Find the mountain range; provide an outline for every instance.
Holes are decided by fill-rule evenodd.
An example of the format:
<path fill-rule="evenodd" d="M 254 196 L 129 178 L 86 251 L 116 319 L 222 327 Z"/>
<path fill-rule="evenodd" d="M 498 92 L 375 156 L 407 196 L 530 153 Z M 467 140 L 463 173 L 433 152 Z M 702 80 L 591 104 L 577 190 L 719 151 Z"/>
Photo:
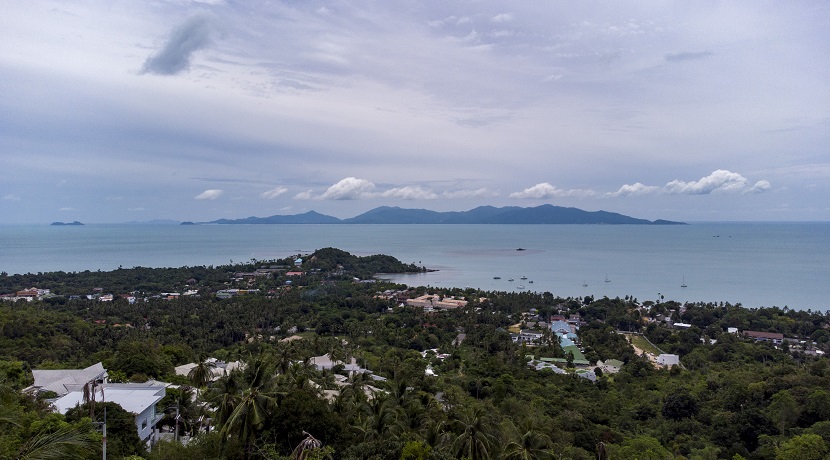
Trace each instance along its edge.
<path fill-rule="evenodd" d="M 250 217 L 239 219 L 220 219 L 208 222 L 199 222 L 203 224 L 603 224 L 654 225 L 681 225 L 685 223 L 662 220 L 651 221 L 606 211 L 587 211 L 576 208 L 555 206 L 547 204 L 541 206 L 524 208 L 511 206 L 505 207 L 482 206 L 466 211 L 439 212 L 423 209 L 410 209 L 384 206 L 376 208 L 351 218 L 341 219 L 311 211 L 302 214 L 290 215 L 276 215 L 268 217 Z"/>

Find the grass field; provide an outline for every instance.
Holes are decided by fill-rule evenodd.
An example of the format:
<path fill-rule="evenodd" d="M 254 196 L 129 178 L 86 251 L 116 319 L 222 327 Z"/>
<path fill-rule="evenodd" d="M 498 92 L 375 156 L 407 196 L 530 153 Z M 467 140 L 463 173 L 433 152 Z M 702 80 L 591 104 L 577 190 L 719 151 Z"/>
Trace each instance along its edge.
<path fill-rule="evenodd" d="M 630 341 L 634 347 L 652 354 L 656 356 L 663 353 L 660 349 L 653 345 L 642 336 L 633 334 L 626 334 L 626 336 Z"/>

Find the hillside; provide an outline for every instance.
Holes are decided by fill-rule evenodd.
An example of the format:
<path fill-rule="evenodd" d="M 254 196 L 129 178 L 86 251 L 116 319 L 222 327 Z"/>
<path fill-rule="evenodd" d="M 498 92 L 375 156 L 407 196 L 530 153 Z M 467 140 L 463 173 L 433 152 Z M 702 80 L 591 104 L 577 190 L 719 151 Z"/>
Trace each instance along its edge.
<path fill-rule="evenodd" d="M 325 215 L 312 211 L 296 215 L 276 215 L 268 217 L 251 217 L 240 219 L 220 219 L 203 223 L 210 224 L 390 224 L 571 224 L 682 225 L 683 223 L 664 220 L 651 221 L 606 211 L 587 211 L 570 207 L 563 207 L 547 204 L 528 208 L 482 206 L 466 211 L 441 212 L 424 209 L 411 209 L 384 206 L 376 208 L 354 217 L 341 220 L 335 217 Z"/>

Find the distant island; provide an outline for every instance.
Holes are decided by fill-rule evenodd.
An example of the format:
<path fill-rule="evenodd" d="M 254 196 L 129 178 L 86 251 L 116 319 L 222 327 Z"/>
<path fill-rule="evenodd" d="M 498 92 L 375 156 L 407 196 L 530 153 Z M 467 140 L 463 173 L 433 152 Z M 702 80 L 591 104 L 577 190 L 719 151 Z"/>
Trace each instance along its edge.
<path fill-rule="evenodd" d="M 78 221 L 68 222 L 63 222 L 55 221 L 57 222 L 53 222 L 49 225 L 56 226 L 83 226 L 84 224 Z"/>
<path fill-rule="evenodd" d="M 577 208 L 556 206 L 548 204 L 529 208 L 509 206 L 505 207 L 482 206 L 466 211 L 439 212 L 423 209 L 408 209 L 397 207 L 382 206 L 351 218 L 341 219 L 311 211 L 302 214 L 290 215 L 276 215 L 268 217 L 250 217 L 239 219 L 220 219 L 200 224 L 597 224 L 620 225 L 685 225 L 685 223 L 659 219 L 652 221 L 606 211 L 585 211 Z"/>

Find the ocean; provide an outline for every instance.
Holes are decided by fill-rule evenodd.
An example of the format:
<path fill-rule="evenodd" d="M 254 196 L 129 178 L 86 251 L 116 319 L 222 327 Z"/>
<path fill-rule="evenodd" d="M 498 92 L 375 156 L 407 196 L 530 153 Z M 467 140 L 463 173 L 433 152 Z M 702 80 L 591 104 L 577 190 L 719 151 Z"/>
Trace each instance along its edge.
<path fill-rule="evenodd" d="M 445 287 L 471 287 L 489 290 L 550 292 L 562 297 L 622 297 L 629 295 L 643 301 L 662 297 L 667 300 L 739 303 L 747 307 L 774 306 L 825 311 L 830 309 L 830 222 L 813 223 L 697 223 L 679 226 L 603 225 L 203 225 L 189 226 L 165 225 L 90 224 L 84 226 L 0 225 L 0 271 L 15 273 L 58 271 L 111 270 L 120 266 L 169 267 L 225 264 L 253 259 L 266 260 L 307 253 L 323 247 L 337 247 L 357 255 L 386 254 L 439 271 L 421 274 L 386 276 L 399 283 Z"/>

